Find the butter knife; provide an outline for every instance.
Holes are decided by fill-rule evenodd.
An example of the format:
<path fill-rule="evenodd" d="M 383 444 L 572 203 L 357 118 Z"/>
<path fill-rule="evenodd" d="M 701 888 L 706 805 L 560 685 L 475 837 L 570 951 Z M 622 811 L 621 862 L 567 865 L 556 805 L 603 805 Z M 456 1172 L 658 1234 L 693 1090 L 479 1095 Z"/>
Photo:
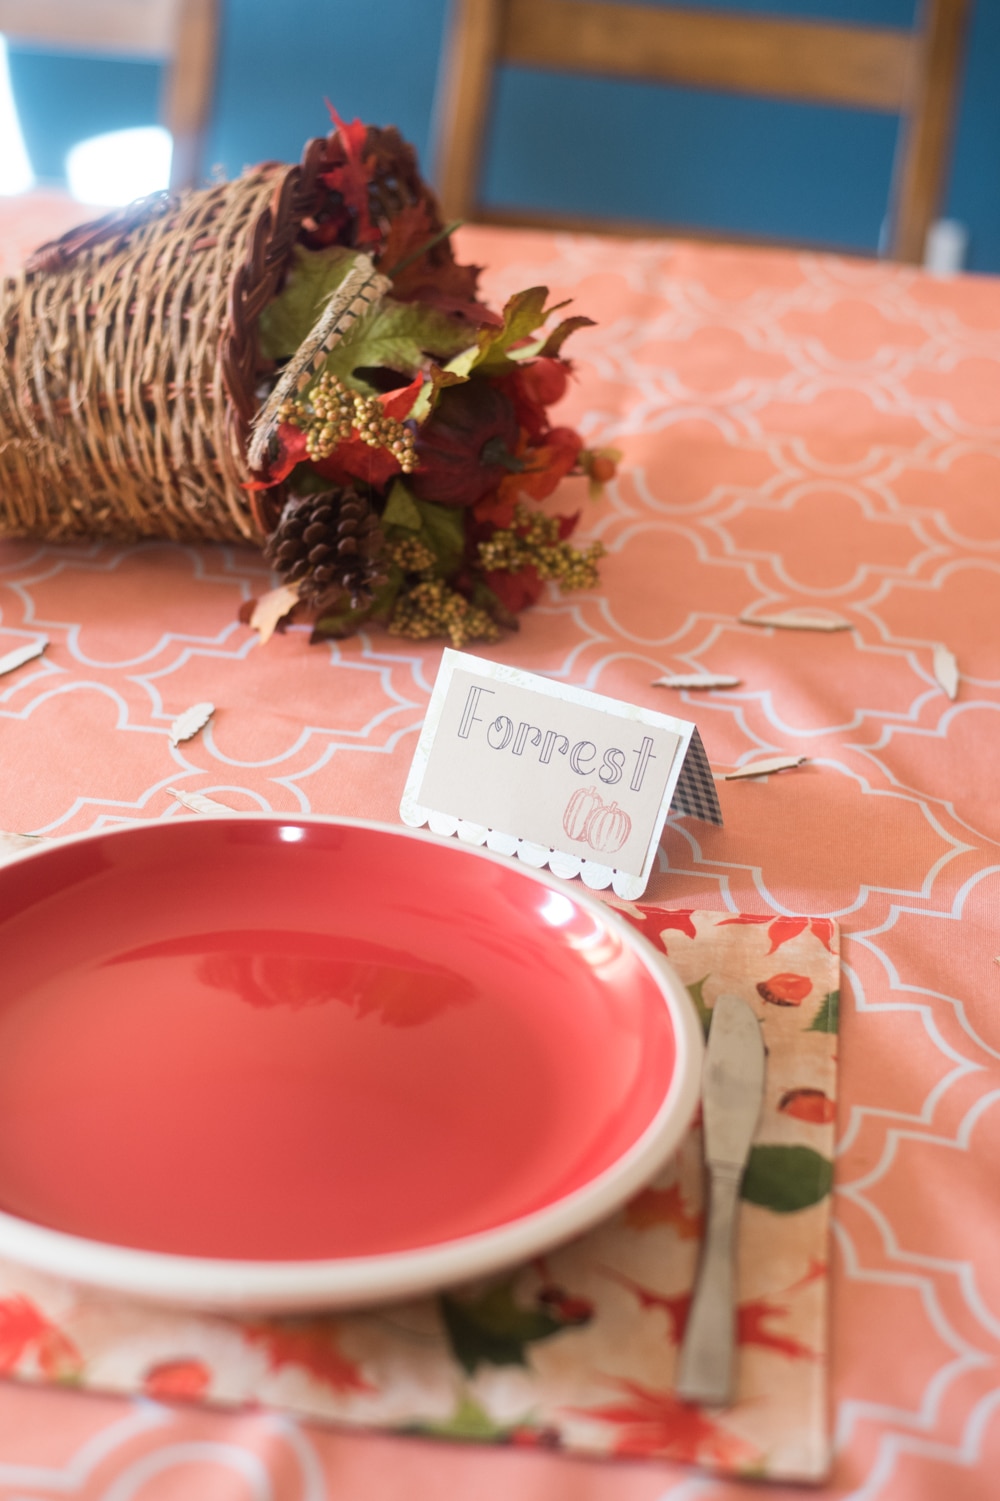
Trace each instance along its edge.
<path fill-rule="evenodd" d="M 765 1052 L 760 1025 L 751 1007 L 736 994 L 720 995 L 713 1009 L 703 1072 L 702 1095 L 705 1159 L 709 1177 L 707 1224 L 694 1295 L 686 1326 L 675 1389 L 682 1399 L 709 1405 L 725 1405 L 733 1399 L 735 1370 L 735 1235 L 740 1189 L 764 1095 Z"/>

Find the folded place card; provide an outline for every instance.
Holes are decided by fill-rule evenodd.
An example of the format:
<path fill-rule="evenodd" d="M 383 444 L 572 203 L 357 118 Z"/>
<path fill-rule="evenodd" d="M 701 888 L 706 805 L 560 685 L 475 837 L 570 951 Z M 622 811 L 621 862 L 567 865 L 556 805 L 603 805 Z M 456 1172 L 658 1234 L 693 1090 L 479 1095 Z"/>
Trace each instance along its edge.
<path fill-rule="evenodd" d="M 444 654 L 399 809 L 403 822 L 509 854 L 565 877 L 578 876 L 594 890 L 611 886 L 619 896 L 632 901 L 643 893 L 652 869 L 665 819 L 670 810 L 722 824 L 714 781 L 698 731 L 692 722 L 449 649 Z"/>

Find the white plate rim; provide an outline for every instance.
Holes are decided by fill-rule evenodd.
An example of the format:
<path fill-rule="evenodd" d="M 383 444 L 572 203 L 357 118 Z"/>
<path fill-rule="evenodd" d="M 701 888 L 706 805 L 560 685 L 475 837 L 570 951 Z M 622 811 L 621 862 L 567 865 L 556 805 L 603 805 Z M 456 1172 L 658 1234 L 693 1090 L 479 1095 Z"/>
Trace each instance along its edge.
<path fill-rule="evenodd" d="M 702 1026 L 685 986 L 667 959 L 617 911 L 576 883 L 570 884 L 547 871 L 516 864 L 509 857 L 427 832 L 377 821 L 315 814 L 235 813 L 230 816 L 200 815 L 191 826 L 230 825 L 234 820 L 286 826 L 317 825 L 363 829 L 452 849 L 457 853 L 514 869 L 519 877 L 570 897 L 618 934 L 651 974 L 670 1013 L 675 1039 L 675 1064 L 667 1091 L 648 1126 L 614 1163 L 571 1193 L 537 1211 L 476 1234 L 417 1248 L 365 1257 L 279 1262 L 186 1256 L 118 1246 L 38 1225 L 0 1210 L 0 1258 L 73 1282 L 158 1304 L 226 1312 L 292 1312 L 310 1309 L 346 1309 L 404 1300 L 485 1277 L 549 1251 L 611 1215 L 654 1177 L 677 1149 L 691 1121 L 699 1099 L 704 1045 Z M 67 836 L 17 855 L 6 868 L 41 859 L 66 846 L 128 835 L 172 821 L 163 819 Z"/>

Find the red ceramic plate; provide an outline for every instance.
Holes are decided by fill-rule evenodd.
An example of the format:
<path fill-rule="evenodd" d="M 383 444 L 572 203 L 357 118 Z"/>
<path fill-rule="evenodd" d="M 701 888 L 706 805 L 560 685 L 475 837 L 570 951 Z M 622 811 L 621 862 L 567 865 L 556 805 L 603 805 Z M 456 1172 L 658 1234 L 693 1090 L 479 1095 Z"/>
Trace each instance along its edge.
<path fill-rule="evenodd" d="M 697 1094 L 701 1040 L 685 991 L 665 961 L 614 913 L 576 888 L 492 854 L 406 831 L 366 824 L 245 817 L 160 823 L 55 844 L 0 869 L 0 1256 L 144 1296 L 207 1306 L 284 1308 L 379 1301 L 480 1274 L 536 1253 L 608 1214 L 662 1165 L 689 1121 Z"/>

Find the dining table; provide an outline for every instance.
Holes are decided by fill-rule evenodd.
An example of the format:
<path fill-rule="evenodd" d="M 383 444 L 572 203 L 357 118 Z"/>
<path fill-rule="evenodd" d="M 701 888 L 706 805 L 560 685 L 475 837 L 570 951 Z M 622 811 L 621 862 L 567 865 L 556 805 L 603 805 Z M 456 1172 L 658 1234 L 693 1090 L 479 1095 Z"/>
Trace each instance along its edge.
<path fill-rule="evenodd" d="M 465 648 L 485 659 L 695 722 L 707 754 L 724 822 L 670 812 L 645 894 L 618 907 L 681 965 L 696 927 L 737 935 L 755 957 L 768 1027 L 787 1025 L 803 964 L 825 996 L 810 1028 L 814 1072 L 777 1102 L 788 1124 L 828 1148 L 833 1174 L 808 1257 L 793 1273 L 781 1247 L 798 1206 L 757 1241 L 756 1314 L 745 1321 L 758 1385 L 736 1430 L 692 1429 L 671 1394 L 603 1352 L 605 1387 L 588 1387 L 587 1422 L 559 1386 L 578 1330 L 537 1345 L 540 1386 L 528 1387 L 527 1357 L 453 1378 L 428 1365 L 426 1421 L 419 1360 L 379 1407 L 393 1369 L 385 1342 L 328 1345 L 326 1362 L 271 1341 L 271 1385 L 212 1387 L 212 1359 L 246 1369 L 251 1340 L 195 1317 L 129 1305 L 87 1366 L 68 1358 L 93 1336 L 44 1285 L 0 1266 L 0 1498 L 4 1501 L 510 1501 L 729 1501 L 814 1495 L 834 1501 L 977 1501 L 997 1494 L 1000 1428 L 1000 281 L 818 251 L 467 226 L 455 232 L 459 258 L 482 267 L 482 295 L 496 308 L 516 289 L 541 285 L 590 320 L 566 347 L 574 372 L 555 415 L 594 448 L 619 450 L 617 472 L 595 499 L 584 477 L 567 477 L 546 507 L 580 516 L 575 540 L 603 543 L 598 586 L 565 595 L 553 583 L 498 641 Z M 275 585 L 262 553 L 248 545 L 0 539 L 0 656 L 45 637 L 45 653 L 0 678 L 0 827 L 13 860 L 29 842 L 199 816 L 198 795 L 235 812 L 400 822 L 399 806 L 446 642 L 409 640 L 374 627 L 311 645 L 308 625 L 260 636 L 246 606 Z M 63 195 L 39 192 L 0 201 L 0 268 L 12 276 L 30 250 L 90 215 Z M 771 1392 L 808 1391 L 819 1448 L 783 1469 L 750 1441 Z M 651 1350 L 676 1313 L 648 1255 L 645 1282 L 592 1278 Z M 669 1189 L 646 1199 L 646 1244 L 698 1250 L 695 1213 Z M 203 701 L 215 706 L 210 726 L 176 744 L 169 731 L 178 714 Z M 580 1297 L 560 1304 L 564 1324 L 584 1324 Z M 714 686 L 672 686 L 659 680 L 695 676 Z M 735 776 L 779 758 L 784 769 Z"/>

